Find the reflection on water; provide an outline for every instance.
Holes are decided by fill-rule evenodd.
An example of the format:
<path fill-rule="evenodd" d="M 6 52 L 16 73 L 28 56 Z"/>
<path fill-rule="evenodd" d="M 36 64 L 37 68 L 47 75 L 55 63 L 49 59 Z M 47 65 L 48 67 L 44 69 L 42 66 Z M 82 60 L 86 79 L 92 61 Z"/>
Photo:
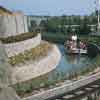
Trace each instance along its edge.
<path fill-rule="evenodd" d="M 58 46 L 60 51 L 62 55 L 61 60 L 56 68 L 56 69 L 44 76 L 46 80 L 47 78 L 49 81 L 52 80 L 59 80 L 66 79 L 67 76 L 71 73 L 76 72 L 83 69 L 87 68 L 87 65 L 91 64 L 91 59 L 90 59 L 85 55 L 86 56 L 80 55 L 70 55 L 66 54 L 66 52 L 63 45 L 60 45 Z"/>
<path fill-rule="evenodd" d="M 52 71 L 47 74 L 42 76 L 35 79 L 34 80 L 34 84 L 35 82 L 37 86 L 38 82 L 39 84 L 44 83 L 50 83 L 51 85 L 52 82 L 55 83 L 59 81 L 60 81 L 64 80 L 68 78 L 69 74 L 71 74 L 75 72 L 77 72 L 83 69 L 87 68 L 87 65 L 92 64 L 92 60 L 87 57 L 88 56 L 78 55 L 67 55 L 63 45 L 58 45 L 60 51 L 62 55 L 61 60 L 55 70 Z"/>
<path fill-rule="evenodd" d="M 59 48 L 62 54 L 61 61 L 60 62 L 56 69 L 57 70 L 62 71 L 69 72 L 76 69 L 79 69 L 86 66 L 86 65 L 90 63 L 90 59 L 86 56 L 80 55 L 70 55 L 66 54 L 66 52 L 63 45 L 59 45 Z M 64 53 L 62 53 L 62 52 L 63 52 Z"/>

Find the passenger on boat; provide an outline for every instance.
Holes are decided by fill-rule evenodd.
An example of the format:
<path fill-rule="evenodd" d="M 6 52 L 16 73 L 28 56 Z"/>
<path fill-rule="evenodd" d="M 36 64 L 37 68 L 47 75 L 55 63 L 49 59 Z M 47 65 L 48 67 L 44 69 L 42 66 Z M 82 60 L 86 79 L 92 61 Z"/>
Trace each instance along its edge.
<path fill-rule="evenodd" d="M 86 47 L 85 42 L 84 44 L 81 40 L 79 44 L 81 49 L 86 49 Z"/>
<path fill-rule="evenodd" d="M 72 41 L 77 41 L 77 35 L 73 34 L 72 37 Z"/>

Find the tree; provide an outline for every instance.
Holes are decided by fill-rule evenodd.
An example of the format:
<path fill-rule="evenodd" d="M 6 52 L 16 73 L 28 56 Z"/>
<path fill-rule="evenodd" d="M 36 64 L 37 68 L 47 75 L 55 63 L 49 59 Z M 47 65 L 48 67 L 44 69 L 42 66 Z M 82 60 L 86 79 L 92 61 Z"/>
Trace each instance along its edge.
<path fill-rule="evenodd" d="M 70 26 L 67 28 L 67 32 L 70 34 L 72 32 L 72 28 Z"/>
<path fill-rule="evenodd" d="M 46 27 L 47 25 L 47 20 L 41 20 L 41 21 L 39 25 L 41 27 Z"/>
<path fill-rule="evenodd" d="M 37 25 L 35 20 L 32 20 L 31 22 L 31 26 L 34 27 L 38 26 Z"/>
<path fill-rule="evenodd" d="M 40 27 L 42 31 L 46 31 L 47 29 L 47 20 L 41 20 L 40 25 L 39 23 L 39 27 Z"/>
<path fill-rule="evenodd" d="M 66 15 L 62 15 L 61 17 L 61 21 L 60 24 L 63 25 L 63 26 L 67 24 Z"/>
<path fill-rule="evenodd" d="M 37 25 L 35 20 L 31 20 L 30 24 L 32 25 L 29 27 L 29 30 L 32 31 L 30 32 L 35 31 L 35 29 L 37 26 Z"/>
<path fill-rule="evenodd" d="M 58 32 L 60 23 L 60 21 L 58 17 L 54 17 L 50 19 L 49 19 L 47 23 L 47 30 L 50 32 Z"/>
<path fill-rule="evenodd" d="M 80 27 L 79 31 L 80 29 L 80 34 L 83 34 L 84 35 L 89 33 L 90 32 L 90 28 L 88 26 L 89 21 L 87 16 L 84 16 L 84 17 L 81 23 L 80 22 Z"/>

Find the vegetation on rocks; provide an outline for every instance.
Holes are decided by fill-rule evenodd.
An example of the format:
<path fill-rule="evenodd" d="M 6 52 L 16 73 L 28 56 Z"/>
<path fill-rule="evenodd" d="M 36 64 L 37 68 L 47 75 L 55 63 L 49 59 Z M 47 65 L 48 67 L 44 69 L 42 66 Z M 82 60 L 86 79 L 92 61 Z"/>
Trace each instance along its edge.
<path fill-rule="evenodd" d="M 54 33 L 58 33 L 60 32 L 62 34 L 68 35 L 73 32 L 74 32 L 81 35 L 86 35 L 92 32 L 95 32 L 97 30 L 96 27 L 97 21 L 97 17 L 95 16 L 97 16 L 95 12 L 93 12 L 93 14 L 83 16 L 75 15 L 70 15 L 54 16 L 49 16 L 43 17 L 47 20 L 42 19 L 39 25 L 40 30 L 43 32 L 47 32 L 46 33 L 50 32 Z M 35 24 L 35 22 L 36 24 L 36 20 L 34 20 L 34 16 L 33 15 L 33 20 L 31 20 L 31 22 L 32 23 L 34 22 L 34 24 L 32 24 L 31 24 L 31 30 L 34 28 L 35 30 L 35 27 L 38 27 L 38 25 Z M 94 25 L 92 28 L 91 25 Z M 41 15 L 40 17 L 42 17 Z"/>
<path fill-rule="evenodd" d="M 26 33 L 22 33 L 18 35 L 14 36 L 2 37 L 0 37 L 0 39 L 3 43 L 7 44 L 5 43 L 13 43 L 26 40 L 36 36 L 37 34 L 38 33 L 28 32 Z"/>
<path fill-rule="evenodd" d="M 61 32 L 55 33 L 50 33 L 52 32 L 44 33 L 46 32 L 42 33 L 42 37 L 45 41 L 46 40 L 57 43 L 63 43 L 63 45 L 65 41 L 70 38 L 71 34 L 67 35 L 66 33 L 66 35 L 59 33 Z M 77 33 L 78 39 L 79 39 L 87 43 L 91 43 L 100 44 L 100 36 L 84 35 L 78 35 Z"/>
<path fill-rule="evenodd" d="M 42 43 L 38 46 L 35 48 L 33 48 L 29 50 L 24 51 L 24 53 L 20 53 L 17 55 L 10 57 L 9 58 L 9 63 L 13 66 L 21 64 L 26 64 L 24 63 L 30 60 L 35 60 L 39 59 L 39 58 L 47 55 L 49 50 L 50 50 L 52 46 L 47 42 L 43 42 L 45 43 Z"/>
<path fill-rule="evenodd" d="M 100 55 L 98 55 L 95 59 L 94 57 L 94 61 L 95 63 L 87 65 L 87 68 L 83 68 L 78 71 L 70 72 L 68 76 L 65 76 L 65 75 L 62 77 L 61 78 L 58 72 L 58 78 L 57 76 L 55 80 L 49 80 L 47 76 L 48 75 L 38 77 L 38 78 L 27 81 L 22 83 L 16 84 L 12 86 L 21 97 L 29 95 L 32 95 L 41 91 L 41 90 L 45 90 L 59 86 L 64 82 L 66 82 L 66 80 L 77 80 L 81 78 L 81 76 L 89 75 L 90 73 L 90 75 L 94 73 L 95 69 L 99 68 L 100 66 L 99 67 L 100 63 Z"/>
<path fill-rule="evenodd" d="M 0 7 L 0 15 L 7 14 L 12 14 L 12 12 L 5 8 L 1 6 Z"/>
<path fill-rule="evenodd" d="M 80 40 L 82 40 L 88 43 L 91 43 L 100 44 L 100 36 L 91 36 L 87 35 L 89 36 L 85 35 L 82 35 L 78 36 Z"/>
<path fill-rule="evenodd" d="M 57 80 L 52 80 L 52 81 L 47 79 L 47 77 L 45 74 L 46 77 L 42 76 L 38 77 L 34 79 L 32 79 L 28 81 L 20 83 L 18 83 L 12 86 L 16 91 L 20 97 L 24 97 L 28 95 L 35 94 L 35 92 L 38 92 L 42 90 L 46 90 L 52 88 L 56 86 L 56 82 L 57 83 L 60 81 L 56 79 Z"/>
<path fill-rule="evenodd" d="M 83 68 L 81 69 L 77 72 L 74 72 L 71 76 L 70 74 L 71 79 L 77 78 L 76 79 L 78 78 L 76 77 L 84 76 L 88 74 L 92 74 L 97 72 L 94 71 L 97 69 L 99 69 L 100 72 L 100 54 L 99 54 L 93 59 L 93 63 L 92 63 L 89 65 L 87 65 L 87 68 Z"/>

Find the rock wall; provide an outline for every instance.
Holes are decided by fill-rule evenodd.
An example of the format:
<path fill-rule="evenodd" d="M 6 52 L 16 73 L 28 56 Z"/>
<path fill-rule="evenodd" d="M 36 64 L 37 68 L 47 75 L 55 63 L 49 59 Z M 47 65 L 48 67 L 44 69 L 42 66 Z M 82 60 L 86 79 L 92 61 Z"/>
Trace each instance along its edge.
<path fill-rule="evenodd" d="M 36 37 L 26 40 L 19 42 L 14 43 L 4 44 L 5 50 L 7 53 L 8 57 L 10 57 L 16 55 L 25 51 L 26 50 L 28 50 L 37 46 L 41 43 L 41 34 L 38 34 Z"/>
<path fill-rule="evenodd" d="M 3 46 L 1 42 L 0 43 L 0 100 L 20 100 L 20 99 L 17 95 L 15 91 L 10 87 L 7 86 L 11 84 L 11 71 L 12 73 L 11 69 L 12 71 L 10 64 L 7 62 L 8 60 L 6 53 Z"/>
<path fill-rule="evenodd" d="M 34 61 L 36 62 L 32 61 L 30 64 L 30 62 L 26 65 L 21 66 L 19 67 L 20 66 L 16 66 L 13 68 L 12 77 L 12 82 L 13 84 L 24 81 L 29 80 L 36 77 L 47 73 L 54 69 L 55 69 L 59 62 L 61 57 L 61 55 L 56 45 L 53 45 L 53 47 L 51 51 L 49 51 L 47 56 L 43 58 L 38 61 Z"/>
<path fill-rule="evenodd" d="M 22 15 L 24 14 L 19 14 L 17 15 L 7 15 L 3 16 L 5 15 L 0 15 L 0 37 L 5 37 L 12 36 L 13 34 L 13 36 L 17 35 L 21 33 L 28 32 L 27 20 L 27 16 Z"/>
<path fill-rule="evenodd" d="M 6 86 L 11 83 L 11 74 L 12 70 L 10 64 L 7 62 L 8 60 L 5 50 L 2 43 L 0 41 L 0 89 L 2 86 Z M 1 100 L 1 99 L 0 98 L 0 100 Z"/>
<path fill-rule="evenodd" d="M 2 88 L 0 92 L 0 100 L 21 100 L 19 96 L 18 97 L 15 90 L 14 92 L 14 89 L 10 87 L 5 87 L 7 88 Z"/>

